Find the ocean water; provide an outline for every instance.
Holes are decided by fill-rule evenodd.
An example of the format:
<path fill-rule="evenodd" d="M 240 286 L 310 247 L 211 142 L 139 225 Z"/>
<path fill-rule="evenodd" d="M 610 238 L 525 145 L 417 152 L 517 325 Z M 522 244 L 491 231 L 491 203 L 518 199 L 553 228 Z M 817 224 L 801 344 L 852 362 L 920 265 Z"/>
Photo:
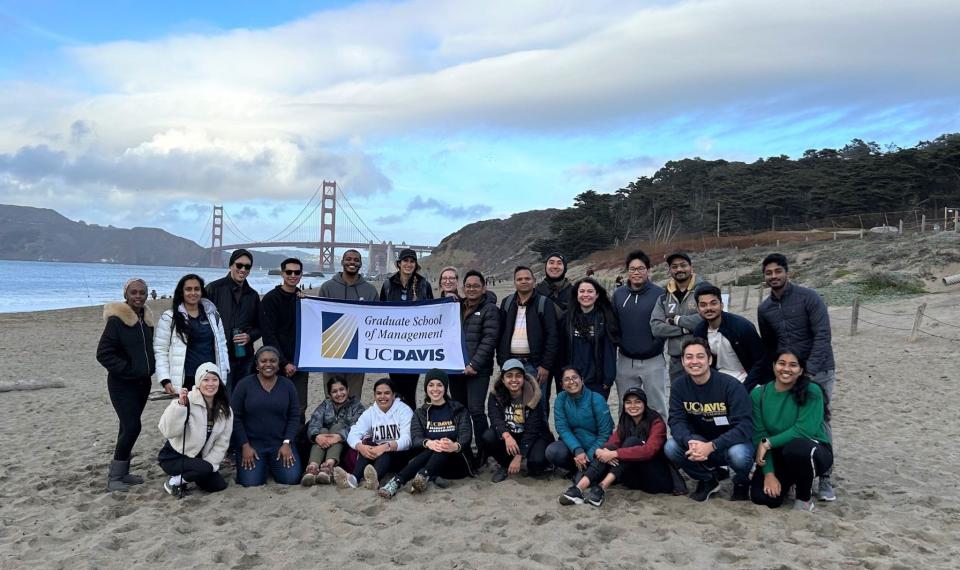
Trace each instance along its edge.
<path fill-rule="evenodd" d="M 122 288 L 129 278 L 138 277 L 147 281 L 148 289 L 156 289 L 158 297 L 164 295 L 171 296 L 174 288 L 181 277 L 188 273 L 199 274 L 206 283 L 227 275 L 227 269 L 147 266 L 88 263 L 9 261 L 0 260 L 0 313 L 33 311 L 101 305 L 107 302 L 122 300 Z M 248 279 L 252 287 L 263 294 L 281 283 L 281 276 L 269 276 L 266 269 L 254 268 Z M 306 286 L 318 287 L 327 278 L 305 277 L 301 282 Z"/>

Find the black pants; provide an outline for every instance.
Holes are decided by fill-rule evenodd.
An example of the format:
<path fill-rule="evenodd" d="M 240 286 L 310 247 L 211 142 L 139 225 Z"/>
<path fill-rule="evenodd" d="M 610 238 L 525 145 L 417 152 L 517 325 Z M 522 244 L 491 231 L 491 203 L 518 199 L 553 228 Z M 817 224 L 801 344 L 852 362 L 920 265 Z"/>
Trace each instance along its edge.
<path fill-rule="evenodd" d="M 592 485 L 598 485 L 609 473 L 613 472 L 616 482 L 630 489 L 637 489 L 651 494 L 664 493 L 672 493 L 674 488 L 671 469 L 665 456 L 661 453 L 652 459 L 645 461 L 620 461 L 616 467 L 612 467 L 608 464 L 597 460 L 592 461 L 584 474 Z M 623 442 L 622 447 L 629 447 L 641 444 L 641 440 L 635 437 L 629 437 Z"/>
<path fill-rule="evenodd" d="M 226 383 L 231 391 L 238 381 L 249 375 L 253 372 L 253 354 L 248 345 L 247 350 L 247 354 L 244 358 L 236 359 L 231 356 L 229 360 L 230 370 L 227 383 Z"/>
<path fill-rule="evenodd" d="M 485 409 L 490 381 L 490 375 L 477 375 L 473 376 L 459 375 L 451 375 L 450 380 L 450 389 L 452 398 L 467 407 L 472 419 L 473 427 L 473 439 L 478 451 L 482 451 L 482 436 L 489 427 Z"/>
<path fill-rule="evenodd" d="M 422 470 L 430 477 L 440 476 L 449 479 L 461 479 L 471 475 L 468 465 L 468 459 L 461 453 L 438 453 L 428 449 L 424 449 L 410 460 L 407 464 L 397 475 L 402 485 L 409 481 Z"/>
<path fill-rule="evenodd" d="M 305 414 L 308 404 L 308 385 L 309 373 L 305 371 L 302 372 L 298 371 L 291 376 L 290 379 L 293 383 L 296 389 L 299 401 L 300 425 L 305 424 Z"/>
<path fill-rule="evenodd" d="M 391 472 L 398 473 L 407 465 L 410 455 L 409 451 L 396 451 L 392 452 L 386 452 L 372 462 L 361 454 L 357 454 L 357 461 L 353 473 L 358 481 L 364 479 L 363 473 L 366 466 L 372 464 L 377 473 L 378 479 L 382 480 L 386 474 Z"/>
<path fill-rule="evenodd" d="M 411 409 L 417 410 L 416 397 L 417 387 L 420 375 L 418 374 L 403 374 L 391 373 L 389 376 L 393 383 L 397 394 Z"/>
<path fill-rule="evenodd" d="M 499 465 L 505 468 L 509 465 L 513 457 L 507 453 L 505 443 L 492 429 L 488 429 L 483 435 L 484 449 L 491 456 L 495 458 Z M 533 475 L 539 474 L 547 468 L 548 464 L 545 454 L 545 450 L 548 443 L 545 439 L 539 439 L 531 445 L 526 455 L 528 474 Z M 514 434 L 514 438 L 519 443 L 523 434 Z"/>
<path fill-rule="evenodd" d="M 159 465 L 164 472 L 172 476 L 180 475 L 186 481 L 196 483 L 198 487 L 205 491 L 213 493 L 225 490 L 228 485 L 219 472 L 213 470 L 212 464 L 202 459 L 187 457 L 173 449 L 167 441 L 158 456 Z"/>
<path fill-rule="evenodd" d="M 810 501 L 813 479 L 828 471 L 833 463 L 832 446 L 807 439 L 796 438 L 792 440 L 781 448 L 770 450 L 766 455 L 773 460 L 775 474 L 781 485 L 781 492 L 779 497 L 770 497 L 763 492 L 764 476 L 762 468 L 757 468 L 752 476 L 750 493 L 752 502 L 774 508 L 780 507 L 793 484 L 796 488 L 795 495 L 797 500 Z"/>
<path fill-rule="evenodd" d="M 145 407 L 150 391 L 151 385 L 149 377 L 134 380 L 126 379 L 119 379 L 108 375 L 108 392 L 119 421 L 119 427 L 114 456 L 114 460 L 121 461 L 128 461 L 135 443 L 142 429 L 141 416 Z"/>

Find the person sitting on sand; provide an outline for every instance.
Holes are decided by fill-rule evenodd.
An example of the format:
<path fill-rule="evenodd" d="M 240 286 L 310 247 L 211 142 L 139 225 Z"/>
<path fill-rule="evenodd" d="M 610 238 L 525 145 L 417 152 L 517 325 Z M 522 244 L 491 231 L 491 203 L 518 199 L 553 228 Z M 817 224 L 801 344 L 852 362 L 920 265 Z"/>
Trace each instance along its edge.
<path fill-rule="evenodd" d="M 312 444 L 309 459 L 301 484 L 308 487 L 315 483 L 328 484 L 332 482 L 334 468 L 339 464 L 350 429 L 366 409 L 357 397 L 350 394 L 348 384 L 344 377 L 337 375 L 331 375 L 326 383 L 327 398 L 315 409 L 307 425 L 308 436 Z"/>
<path fill-rule="evenodd" d="M 107 303 L 104 307 L 105 326 L 97 348 L 96 359 L 108 371 L 107 380 L 108 392 L 119 422 L 119 430 L 108 474 L 107 491 L 127 491 L 129 486 L 145 482 L 142 477 L 129 474 L 131 452 L 142 429 L 141 416 L 147 402 L 151 387 L 151 377 L 155 369 L 154 355 L 149 349 L 153 341 L 154 327 L 153 314 L 146 305 L 147 285 L 142 279 L 137 278 L 128 280 L 123 289 L 124 302 Z"/>
<path fill-rule="evenodd" d="M 548 465 L 545 455 L 546 446 L 552 439 L 541 406 L 540 388 L 535 378 L 525 371 L 523 363 L 518 359 L 510 359 L 504 362 L 500 376 L 488 398 L 488 415 L 492 426 L 483 434 L 485 451 L 497 460 L 498 466 L 491 477 L 494 483 L 502 482 L 509 476 L 519 473 L 522 460 L 526 459 L 528 475 L 535 475 L 544 471 Z"/>
<path fill-rule="evenodd" d="M 560 496 L 559 500 L 562 505 L 582 504 L 586 501 L 597 508 L 603 504 L 606 490 L 616 481 L 630 489 L 638 489 L 650 494 L 663 493 L 684 493 L 684 486 L 682 480 L 663 454 L 663 447 L 666 440 L 666 425 L 659 413 L 647 405 L 647 394 L 639 387 L 634 386 L 626 390 L 622 399 L 621 412 L 617 427 L 603 446 L 595 451 L 596 460 L 591 463 L 577 483 Z"/>
<path fill-rule="evenodd" d="M 404 467 L 379 490 L 379 495 L 384 498 L 392 498 L 407 481 L 413 480 L 412 489 L 415 493 L 423 493 L 431 482 L 445 488 L 448 479 L 460 479 L 472 474 L 471 466 L 472 462 L 470 447 L 472 436 L 471 416 L 465 405 L 450 399 L 448 394 L 449 380 L 447 373 L 438 369 L 431 369 L 425 375 L 425 403 L 416 410 L 411 422 L 411 450 L 419 452 Z"/>
<path fill-rule="evenodd" d="M 300 481 L 300 460 L 296 449 L 291 443 L 299 429 L 299 402 L 295 386 L 289 379 L 278 375 L 280 359 L 279 351 L 271 346 L 263 346 L 254 354 L 254 362 L 257 372 L 239 381 L 233 390 L 231 402 L 234 413 L 234 446 L 239 448 L 237 460 L 236 482 L 244 487 L 265 485 L 269 471 L 278 484 L 292 485 Z"/>
<path fill-rule="evenodd" d="M 610 436 L 613 429 L 613 421 L 604 395 L 595 392 L 586 387 L 577 369 L 571 366 L 563 368 L 561 375 L 563 391 L 556 397 L 554 404 L 554 419 L 558 440 L 548 445 L 545 452 L 547 460 L 556 467 L 571 472 L 576 483 L 587 468 L 596 459 L 595 452 Z"/>
<path fill-rule="evenodd" d="M 188 482 L 196 483 L 202 490 L 213 493 L 226 489 L 227 483 L 219 472 L 219 467 L 225 456 L 233 429 L 233 417 L 226 389 L 217 366 L 210 362 L 199 365 L 195 373 L 195 383 L 193 389 L 181 388 L 179 398 L 168 405 L 159 422 L 159 430 L 166 440 L 158 455 L 159 466 L 172 478 L 164 483 L 164 488 L 170 495 L 176 495 L 185 490 Z"/>
<path fill-rule="evenodd" d="M 413 412 L 404 402 L 398 399 L 392 379 L 382 378 L 374 384 L 374 404 L 367 409 L 350 429 L 347 440 L 348 445 L 359 453 L 353 473 L 348 473 L 339 466 L 334 469 L 334 480 L 339 488 L 357 488 L 362 482 L 367 489 L 378 490 L 380 480 L 389 472 L 397 472 L 407 464 L 411 442 L 411 423 Z"/>
<path fill-rule="evenodd" d="M 804 362 L 787 348 L 775 356 L 773 366 L 775 381 L 755 388 L 750 395 L 752 401 L 756 468 L 751 483 L 750 495 L 753 502 L 775 508 L 783 503 L 791 486 L 795 486 L 794 510 L 812 511 L 815 507 L 811 497 L 813 480 L 829 470 L 833 462 L 831 442 L 823 422 L 829 419 L 822 390 L 805 371 Z"/>

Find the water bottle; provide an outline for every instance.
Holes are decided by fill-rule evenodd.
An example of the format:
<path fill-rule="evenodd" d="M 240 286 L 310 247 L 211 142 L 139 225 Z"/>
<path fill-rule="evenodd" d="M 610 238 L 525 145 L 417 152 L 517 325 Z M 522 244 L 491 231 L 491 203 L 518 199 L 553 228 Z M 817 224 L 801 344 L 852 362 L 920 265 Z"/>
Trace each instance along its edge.
<path fill-rule="evenodd" d="M 243 358 L 246 354 L 246 350 L 244 345 L 240 344 L 234 344 L 234 353 L 236 358 Z M 238 328 L 234 328 L 232 331 L 232 335 L 234 336 L 242 334 L 242 330 Z"/>

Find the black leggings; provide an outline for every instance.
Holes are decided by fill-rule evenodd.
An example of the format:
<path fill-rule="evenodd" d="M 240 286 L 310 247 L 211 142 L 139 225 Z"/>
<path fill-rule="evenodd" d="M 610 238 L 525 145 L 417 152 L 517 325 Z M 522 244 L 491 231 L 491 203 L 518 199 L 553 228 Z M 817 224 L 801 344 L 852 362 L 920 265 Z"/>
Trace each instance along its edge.
<path fill-rule="evenodd" d="M 160 452 L 158 458 L 159 464 L 165 473 L 172 476 L 182 475 L 183 480 L 196 483 L 198 487 L 205 491 L 213 493 L 225 490 L 228 485 L 219 472 L 213 470 L 212 464 L 202 459 L 187 457 L 173 449 L 167 442 Z"/>
<path fill-rule="evenodd" d="M 428 449 L 424 449 L 409 461 L 406 466 L 396 474 L 400 480 L 401 485 L 409 481 L 422 470 L 430 477 L 440 476 L 449 479 L 461 479 L 470 475 L 467 458 L 461 453 L 438 453 Z"/>
<path fill-rule="evenodd" d="M 667 459 L 661 452 L 653 458 L 646 461 L 620 461 L 616 467 L 612 467 L 608 464 L 595 459 L 590 464 L 583 475 L 589 479 L 591 485 L 597 485 L 610 473 L 614 473 L 615 481 L 630 489 L 637 489 L 652 494 L 673 493 L 673 479 Z M 643 443 L 640 439 L 633 437 L 628 437 L 621 447 L 629 447 Z"/>
<path fill-rule="evenodd" d="M 482 436 L 489 427 L 485 409 L 490 381 L 490 375 L 477 375 L 473 376 L 459 375 L 452 375 L 449 382 L 451 395 L 453 399 L 466 406 L 471 416 L 473 427 L 473 440 L 478 450 L 482 449 Z"/>
<path fill-rule="evenodd" d="M 135 443 L 141 431 L 141 416 L 145 407 L 150 391 L 151 385 L 149 377 L 134 380 L 126 379 L 118 379 L 108 375 L 108 392 L 119 421 L 119 428 L 114 456 L 114 460 L 121 461 L 129 461 Z"/>
<path fill-rule="evenodd" d="M 417 410 L 416 399 L 417 387 L 419 380 L 419 374 L 404 374 L 392 373 L 388 375 L 392 381 L 397 395 L 413 410 Z"/>
<path fill-rule="evenodd" d="M 505 468 L 509 465 L 513 457 L 507 453 L 505 442 L 495 433 L 493 429 L 489 429 L 483 434 L 484 449 L 486 453 L 495 458 L 499 465 Z M 533 475 L 539 474 L 547 468 L 548 464 L 545 453 L 548 442 L 543 439 L 539 439 L 531 445 L 526 455 L 527 467 L 528 474 Z M 522 434 L 513 434 L 518 443 L 522 438 Z"/>
<path fill-rule="evenodd" d="M 353 474 L 358 481 L 363 480 L 365 467 L 372 464 L 377 473 L 378 479 L 382 480 L 387 473 L 392 472 L 396 473 L 406 466 L 409 460 L 410 454 L 407 450 L 382 453 L 376 460 L 371 461 L 358 452 L 356 465 L 354 469 Z"/>
<path fill-rule="evenodd" d="M 765 476 L 762 468 L 757 468 L 752 476 L 750 493 L 752 502 L 774 508 L 780 507 L 788 493 L 791 486 L 796 485 L 795 496 L 797 500 L 810 501 L 813 479 L 829 470 L 833 463 L 832 449 L 830 445 L 807 439 L 796 438 L 792 440 L 782 447 L 768 451 L 767 457 L 773 460 L 775 474 L 781 485 L 781 494 L 777 497 L 771 497 L 765 494 L 763 490 Z"/>

